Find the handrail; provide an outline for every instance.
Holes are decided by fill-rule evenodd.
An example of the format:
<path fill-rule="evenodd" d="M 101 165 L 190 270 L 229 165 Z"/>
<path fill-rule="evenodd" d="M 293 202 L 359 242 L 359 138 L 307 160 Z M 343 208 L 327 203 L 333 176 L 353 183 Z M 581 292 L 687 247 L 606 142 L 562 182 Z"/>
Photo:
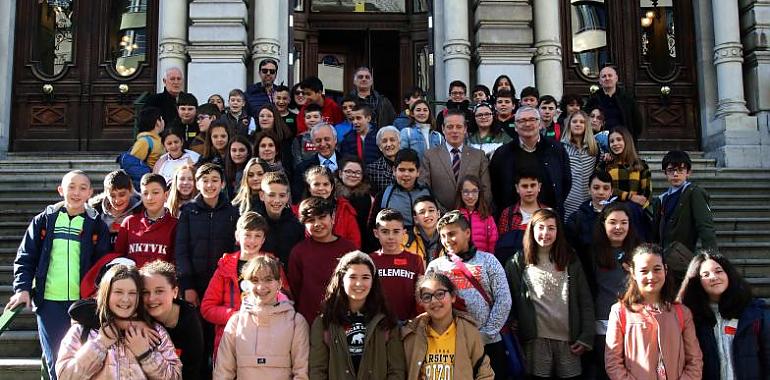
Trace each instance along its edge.
<path fill-rule="evenodd" d="M 25 306 L 25 304 L 20 304 L 12 309 L 8 310 L 4 310 L 3 314 L 0 317 L 0 335 L 7 330 L 13 320 L 21 313 Z"/>

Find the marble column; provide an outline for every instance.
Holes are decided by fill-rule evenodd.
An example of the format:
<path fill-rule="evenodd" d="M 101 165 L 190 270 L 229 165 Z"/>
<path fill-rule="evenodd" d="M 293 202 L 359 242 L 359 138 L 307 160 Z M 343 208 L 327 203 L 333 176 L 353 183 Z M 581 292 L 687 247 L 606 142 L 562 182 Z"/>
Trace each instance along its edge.
<path fill-rule="evenodd" d="M 187 43 L 187 24 L 188 4 L 188 0 L 164 0 L 159 3 L 159 17 L 158 40 L 159 41 L 158 52 L 157 88 L 158 92 L 162 92 L 164 88 L 162 80 L 167 69 L 173 67 L 177 67 L 181 69 L 185 78 L 187 78 L 186 71 L 187 57 L 186 53 Z"/>
<path fill-rule="evenodd" d="M 282 54 L 280 42 L 281 42 L 281 10 L 276 4 L 275 0 L 255 0 L 254 3 L 254 25 L 254 39 L 251 46 L 251 58 L 253 62 L 254 78 L 255 82 L 259 80 L 259 62 L 267 58 L 275 59 L 281 67 L 285 66 L 285 62 L 281 63 Z M 277 83 L 281 82 L 281 78 L 276 78 Z"/>
<path fill-rule="evenodd" d="M 535 66 L 531 63 L 536 50 L 533 46 L 533 12 L 531 2 L 527 0 L 473 0 L 474 16 L 474 61 L 477 65 L 476 74 L 476 83 L 487 85 L 491 88 L 496 78 L 503 73 L 510 77 L 517 92 L 523 87 L 533 85 L 535 78 Z"/>
<path fill-rule="evenodd" d="M 742 0 L 740 4 L 741 35 L 744 48 L 745 63 L 744 68 L 744 78 L 747 106 L 751 114 L 757 117 L 760 139 L 761 159 L 757 160 L 762 162 L 765 167 L 770 167 L 770 90 L 770 42 L 767 37 L 770 33 L 770 0 Z"/>
<path fill-rule="evenodd" d="M 443 18 L 444 28 L 443 55 L 445 82 L 446 87 L 442 89 L 437 87 L 437 96 L 438 100 L 446 99 L 448 95 L 448 86 L 452 81 L 457 80 L 463 81 L 467 85 L 469 85 L 470 73 L 470 46 L 468 26 L 469 9 L 468 2 L 464 0 L 444 0 Z"/>
<path fill-rule="evenodd" d="M 11 118 L 13 67 L 13 59 L 15 28 L 16 0 L 4 1 L 0 3 L 0 51 L 7 53 L 0 56 L 0 158 L 5 158 L 8 151 L 9 145 L 10 126 Z"/>
<path fill-rule="evenodd" d="M 211 95 L 216 93 L 222 95 L 226 100 L 228 91 L 237 88 L 245 90 L 247 75 L 246 58 L 248 53 L 246 24 L 248 17 L 247 4 L 242 0 L 194 0 L 190 5 L 190 13 L 189 42 L 188 52 L 190 56 L 188 90 L 198 98 L 199 103 L 203 103 Z"/>
<path fill-rule="evenodd" d="M 539 0 L 533 2 L 534 8 L 534 29 L 536 54 L 534 58 L 536 78 L 536 85 L 541 95 L 551 95 L 558 99 L 562 98 L 563 88 L 562 49 L 560 38 L 560 23 L 559 0 Z"/>

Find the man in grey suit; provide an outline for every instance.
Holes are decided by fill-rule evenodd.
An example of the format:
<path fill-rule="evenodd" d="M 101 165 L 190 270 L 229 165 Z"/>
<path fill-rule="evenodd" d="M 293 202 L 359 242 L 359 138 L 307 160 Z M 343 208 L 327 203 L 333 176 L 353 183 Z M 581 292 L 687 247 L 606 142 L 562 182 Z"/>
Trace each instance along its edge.
<path fill-rule="evenodd" d="M 430 187 L 441 206 L 448 210 L 455 209 L 455 197 L 459 182 L 466 175 L 474 175 L 480 179 L 487 200 L 491 200 L 491 190 L 488 169 L 488 160 L 483 151 L 464 144 L 467 130 L 465 115 L 463 110 L 449 109 L 444 117 L 443 131 L 446 139 L 445 144 L 427 150 L 424 154 L 421 170 L 421 182 Z"/>

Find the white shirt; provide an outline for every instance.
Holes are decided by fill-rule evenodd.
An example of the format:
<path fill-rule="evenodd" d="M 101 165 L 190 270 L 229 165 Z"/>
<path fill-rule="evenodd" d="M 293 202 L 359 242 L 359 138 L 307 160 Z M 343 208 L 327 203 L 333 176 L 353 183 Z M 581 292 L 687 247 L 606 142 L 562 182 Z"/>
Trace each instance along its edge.
<path fill-rule="evenodd" d="M 335 172 L 338 170 L 336 152 L 335 152 L 328 159 L 319 154 L 317 154 L 318 159 L 321 166 L 326 166 L 324 163 L 328 160 L 330 161 L 329 168 L 331 170 Z"/>

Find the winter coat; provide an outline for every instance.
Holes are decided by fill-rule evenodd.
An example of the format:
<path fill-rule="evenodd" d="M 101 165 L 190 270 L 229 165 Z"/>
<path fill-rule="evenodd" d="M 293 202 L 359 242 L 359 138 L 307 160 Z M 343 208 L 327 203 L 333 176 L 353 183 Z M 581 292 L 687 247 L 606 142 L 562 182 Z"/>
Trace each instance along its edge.
<path fill-rule="evenodd" d="M 336 197 L 336 203 L 333 226 L 333 234 L 349 241 L 353 243 L 357 249 L 360 249 L 362 240 L 357 220 L 357 213 L 348 200 L 342 197 Z M 297 217 L 299 217 L 299 205 L 293 205 L 292 210 Z M 307 233 L 304 236 L 309 237 Z"/>
<path fill-rule="evenodd" d="M 659 346 L 663 348 L 662 358 L 668 380 L 701 380 L 703 363 L 700 347 L 696 336 L 692 313 L 686 306 L 681 306 L 683 320 L 680 320 L 673 304 L 669 310 L 658 313 L 653 313 L 644 308 L 638 312 L 625 311 L 625 327 L 620 318 L 620 307 L 626 307 L 617 302 L 611 309 L 608 324 L 605 356 L 606 372 L 611 380 L 656 379 L 656 371 L 658 360 Z"/>
<path fill-rule="evenodd" d="M 413 123 L 400 130 L 400 149 L 404 149 L 409 148 L 415 150 L 418 154 L 421 157 L 426 150 L 443 145 L 445 142 L 444 136 L 438 131 L 434 130 L 430 130 L 427 146 L 424 136 L 416 124 Z"/>
<path fill-rule="evenodd" d="M 735 380 L 765 380 L 770 379 L 770 313 L 762 300 L 756 299 L 744 310 L 739 319 L 731 349 Z M 720 380 L 720 358 L 714 331 L 714 326 L 696 317 L 695 322 L 696 333 L 703 356 L 703 380 Z"/>
<path fill-rule="evenodd" d="M 590 263 L 594 260 L 590 259 L 592 255 L 591 248 L 593 240 L 593 233 L 596 222 L 600 212 L 595 211 L 590 199 L 581 204 L 577 211 L 570 215 L 565 225 L 566 236 L 569 243 L 581 260 L 583 267 L 587 274 L 591 277 L 589 272 L 593 269 Z"/>
<path fill-rule="evenodd" d="M 240 213 L 227 200 L 225 195 L 221 192 L 216 206 L 212 208 L 205 203 L 201 194 L 197 195 L 193 201 L 182 206 L 178 224 L 175 244 L 177 273 L 181 283 L 182 290 L 193 289 L 202 296 L 210 279 L 215 271 L 217 262 L 224 253 L 234 251 L 236 223 Z"/>
<path fill-rule="evenodd" d="M 407 127 L 412 123 L 412 119 L 409 115 L 409 111 L 408 110 L 404 110 L 399 113 L 395 118 L 392 125 L 398 129 L 400 131 Z"/>
<path fill-rule="evenodd" d="M 248 109 L 250 115 L 257 115 L 261 107 L 266 104 L 273 104 L 262 82 L 261 81 L 248 85 L 244 95 L 245 95 L 246 105 L 243 107 Z"/>
<path fill-rule="evenodd" d="M 469 220 L 471 231 L 471 240 L 478 250 L 484 251 L 494 254 L 496 243 L 498 239 L 498 230 L 494 218 L 490 215 L 483 219 L 477 209 L 472 212 L 465 208 L 461 208 L 459 211 Z"/>
<path fill-rule="evenodd" d="M 309 379 L 314 380 L 406 380 L 404 348 L 399 332 L 396 328 L 390 329 L 379 325 L 384 322 L 385 315 L 378 314 L 367 323 L 364 344 L 364 348 L 357 374 L 353 375 L 354 369 L 350 356 L 344 329 L 337 325 L 324 326 L 321 316 L 317 317 L 311 327 L 310 348 Z"/>
<path fill-rule="evenodd" d="M 309 327 L 304 318 L 294 310 L 290 302 L 281 302 L 276 305 L 257 309 L 241 310 L 234 314 L 227 323 L 217 353 L 217 357 L 213 375 L 214 379 L 237 379 L 308 380 L 309 334 Z"/>
<path fill-rule="evenodd" d="M 373 89 L 371 90 L 370 95 L 366 98 L 360 97 L 357 89 L 354 89 L 348 94 L 360 103 L 369 105 L 372 112 L 372 123 L 379 127 L 392 125 L 396 116 L 396 111 L 389 99 Z M 371 98 L 375 98 L 373 100 L 375 105 L 373 107 Z"/>
<path fill-rule="evenodd" d="M 621 88 L 617 88 L 613 96 L 617 105 L 620 110 L 622 121 L 621 125 L 626 127 L 631 133 L 636 142 L 645 128 L 645 120 L 632 94 L 628 93 Z M 590 110 L 596 108 L 602 108 L 601 105 L 600 97 L 608 98 L 602 89 L 591 95 L 586 105 L 583 109 Z M 609 130 L 617 125 L 606 125 L 605 128 Z M 601 112 L 605 113 L 604 108 Z"/>
<path fill-rule="evenodd" d="M 264 216 L 270 230 L 266 236 L 261 250 L 275 254 L 281 262 L 285 269 L 288 267 L 289 254 L 295 245 L 304 239 L 305 233 L 304 227 L 293 212 L 291 208 L 284 208 L 281 213 L 279 219 L 271 219 L 264 208 L 264 204 L 259 204 L 256 211 Z"/>
<path fill-rule="evenodd" d="M 83 379 L 98 380 L 135 380 L 144 379 L 173 380 L 182 378 L 182 364 L 175 351 L 174 346 L 164 328 L 158 324 L 153 327 L 160 337 L 160 344 L 142 361 L 138 362 L 135 356 L 121 340 L 109 347 L 105 347 L 97 341 L 98 331 L 93 329 L 88 335 L 88 339 L 85 343 L 81 343 L 82 324 L 73 324 L 61 342 L 56 365 L 56 373 L 59 380 L 79 380 Z"/>
<path fill-rule="evenodd" d="M 231 317 L 240 310 L 241 303 L 244 296 L 241 291 L 238 269 L 238 262 L 240 259 L 240 251 L 226 254 L 219 260 L 216 271 L 211 279 L 201 302 L 200 309 L 201 316 L 207 321 L 215 325 L 215 334 L 213 352 L 216 353 L 226 324 Z M 282 285 L 284 289 L 288 288 L 288 282 L 282 268 L 281 273 Z M 284 295 L 279 293 L 279 300 L 287 300 L 288 298 Z M 265 254 L 272 257 L 273 255 L 267 253 Z"/>
<path fill-rule="evenodd" d="M 568 322 L 570 344 L 579 343 L 589 349 L 593 348 L 595 328 L 595 316 L 593 306 L 593 298 L 580 262 L 574 257 L 567 266 L 568 292 Z M 508 279 L 514 306 L 511 309 L 511 319 L 518 322 L 518 335 L 523 343 L 538 338 L 535 307 L 531 299 L 531 291 L 524 277 L 525 266 L 523 253 L 519 252 L 506 264 L 506 275 Z"/>
<path fill-rule="evenodd" d="M 703 248 L 717 249 L 717 242 L 712 214 L 709 204 L 709 194 L 702 188 L 694 184 L 688 183 L 681 191 L 678 202 L 672 215 L 664 215 L 663 201 L 666 194 L 660 196 L 654 199 L 652 208 L 654 217 L 652 232 L 655 242 L 660 244 L 666 249 L 670 247 L 672 243 L 677 242 L 685 245 L 691 252 L 695 251 L 697 241 L 700 239 Z M 664 218 L 668 221 L 663 231 Z"/>
<path fill-rule="evenodd" d="M 174 245 L 178 220 L 167 211 L 165 215 L 153 223 L 149 222 L 144 212 L 134 214 L 124 220 L 118 235 L 115 246 L 115 251 L 135 261 L 137 267 L 141 268 L 146 263 L 159 259 L 173 264 L 175 260 Z"/>
<path fill-rule="evenodd" d="M 43 300 L 50 261 L 52 245 L 54 238 L 54 226 L 59 213 L 64 206 L 64 201 L 47 206 L 45 210 L 34 217 L 30 223 L 23 237 L 14 262 L 14 274 L 13 289 L 14 293 L 25 291 L 31 292 L 31 296 L 35 304 L 40 304 Z M 110 247 L 108 228 L 94 208 L 86 207 L 82 231 L 80 235 L 80 260 L 79 267 L 81 280 L 96 261 L 102 256 L 107 253 Z"/>
<path fill-rule="evenodd" d="M 487 379 L 494 379 L 494 373 L 490 365 L 489 357 L 485 355 L 484 348 L 476 323 L 468 313 L 454 311 L 454 321 L 456 328 L 454 359 L 454 365 L 452 369 L 453 379 L 472 379 L 476 380 Z M 428 347 L 428 339 L 427 330 L 430 319 L 426 312 L 407 323 L 401 330 L 406 358 L 407 380 L 420 380 L 422 367 Z"/>
<path fill-rule="evenodd" d="M 375 162 L 381 155 L 377 142 L 376 136 L 377 134 L 377 128 L 370 124 L 369 129 L 363 141 L 361 141 L 363 153 L 363 157 L 361 157 L 365 165 Z M 360 138 L 355 129 L 353 129 L 340 138 L 340 142 L 338 148 L 341 156 L 344 157 L 349 155 L 358 157 L 358 142 Z"/>

